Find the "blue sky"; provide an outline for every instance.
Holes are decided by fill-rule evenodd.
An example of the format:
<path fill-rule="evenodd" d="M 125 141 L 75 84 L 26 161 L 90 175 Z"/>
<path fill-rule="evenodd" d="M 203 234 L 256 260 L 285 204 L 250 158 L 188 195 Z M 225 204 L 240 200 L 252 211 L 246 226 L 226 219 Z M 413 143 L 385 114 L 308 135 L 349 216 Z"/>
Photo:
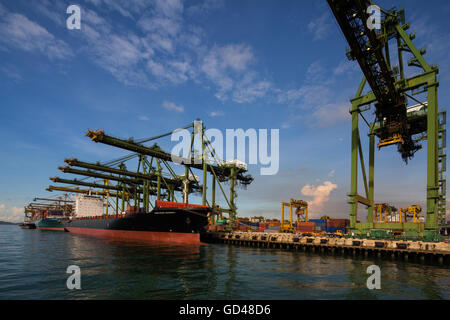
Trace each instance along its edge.
<path fill-rule="evenodd" d="M 317 202 L 313 215 L 348 216 L 347 194 L 350 188 L 350 129 L 349 100 L 355 93 L 362 76 L 356 62 L 349 62 L 345 56 L 346 43 L 325 1 L 300 0 L 190 1 L 173 0 L 131 1 L 91 0 L 76 3 L 81 7 L 81 30 L 68 30 L 66 8 L 73 2 L 61 1 L 8 1 L 0 0 L 0 136 L 2 143 L 0 151 L 0 219 L 16 219 L 22 216 L 23 207 L 36 196 L 49 196 L 45 189 L 50 184 L 49 177 L 64 175 L 57 169 L 68 156 L 92 162 L 118 158 L 128 152 L 91 142 L 84 136 L 87 130 L 102 128 L 109 134 L 120 137 L 150 137 L 185 125 L 200 117 L 207 128 L 280 129 L 280 172 L 273 176 L 261 176 L 257 165 L 248 167 L 256 180 L 247 190 L 239 190 L 237 201 L 240 216 L 265 215 L 272 218 L 280 216 L 280 202 L 294 198 Z M 447 88 L 450 81 L 449 19 L 450 7 L 447 1 L 396 1 L 395 6 L 406 9 L 407 20 L 416 36 L 415 45 L 427 48 L 426 61 L 440 66 L 439 107 L 445 110 L 450 98 Z M 406 167 L 394 147 L 376 152 L 375 198 L 377 202 L 389 202 L 397 206 L 418 203 L 425 206 L 426 154 L 422 149 Z M 377 1 L 382 8 L 392 8 L 393 1 Z M 163 143 L 170 150 L 170 140 Z M 333 186 L 328 194 L 326 185 Z"/>

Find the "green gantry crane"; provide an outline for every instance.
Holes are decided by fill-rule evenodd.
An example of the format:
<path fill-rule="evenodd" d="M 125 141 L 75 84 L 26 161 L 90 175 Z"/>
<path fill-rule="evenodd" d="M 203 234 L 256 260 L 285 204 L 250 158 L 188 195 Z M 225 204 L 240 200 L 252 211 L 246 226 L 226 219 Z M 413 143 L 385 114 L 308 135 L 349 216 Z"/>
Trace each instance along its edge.
<path fill-rule="evenodd" d="M 380 12 L 381 21 L 380 28 L 374 28 L 372 17 L 374 2 L 366 0 L 327 0 L 330 7 L 350 47 L 347 53 L 348 59 L 357 61 L 364 75 L 355 97 L 351 100 L 352 134 L 351 167 L 350 218 L 351 235 L 359 237 L 387 237 L 394 232 L 400 232 L 403 237 L 413 239 L 438 240 L 437 230 L 441 224 L 445 224 L 446 166 L 445 142 L 446 128 L 446 111 L 438 112 L 438 67 L 429 65 L 424 58 L 425 49 L 418 50 L 413 43 L 415 35 L 406 33 L 410 26 L 405 21 L 405 11 L 393 9 L 387 11 L 375 6 Z M 378 148 L 395 144 L 405 163 L 421 148 L 420 142 L 427 139 L 427 147 L 426 222 L 381 223 L 374 221 L 374 180 L 375 136 L 379 138 Z M 360 116 L 369 127 L 369 168 L 367 176 L 359 132 L 359 120 Z M 407 78 L 404 63 L 404 53 L 412 56 L 406 65 L 419 68 L 419 74 Z M 367 222 L 358 222 L 358 203 L 367 206 Z M 358 166 L 360 162 L 365 192 L 365 196 L 358 194 Z M 392 65 L 390 47 L 393 41 L 396 46 L 398 65 Z M 371 122 L 367 121 L 365 114 L 374 104 L 375 119 Z M 422 101 L 415 97 L 420 94 L 426 95 L 426 100 Z M 371 91 L 363 94 L 366 83 L 370 86 Z M 409 107 L 409 102 L 416 104 Z"/>
<path fill-rule="evenodd" d="M 205 133 L 205 129 L 201 121 L 197 121 L 181 129 L 192 129 L 190 145 L 190 159 L 182 159 L 178 157 L 176 162 L 184 166 L 184 174 L 178 176 L 168 163 L 174 162 L 175 157 L 169 153 L 165 152 L 156 144 L 152 146 L 145 146 L 144 143 L 171 135 L 173 131 L 159 136 L 137 141 L 131 139 L 121 139 L 107 135 L 101 130 L 88 130 L 86 135 L 93 141 L 132 151 L 132 154 L 107 163 L 92 163 L 80 161 L 75 158 L 65 160 L 67 165 L 59 167 L 62 172 L 84 176 L 86 178 L 69 180 L 56 177 L 50 179 L 55 182 L 88 187 L 101 190 L 94 193 L 116 198 L 116 212 L 119 208 L 119 198 L 122 198 L 122 213 L 126 203 L 133 199 L 136 206 L 143 205 L 144 210 L 149 211 L 151 205 L 150 196 L 156 196 L 156 200 L 166 199 L 170 201 L 177 201 L 175 195 L 176 191 L 182 193 L 182 202 L 189 203 L 189 193 L 196 192 L 202 194 L 202 205 L 206 205 L 212 208 L 213 213 L 220 214 L 224 212 L 229 214 L 230 224 L 234 224 L 237 209 L 235 203 L 237 184 L 248 185 L 253 181 L 252 175 L 246 174 L 247 170 L 235 164 L 216 159 L 214 150 L 211 143 Z M 201 161 L 194 161 L 194 140 L 196 136 L 200 139 L 202 152 Z M 229 208 L 222 208 L 216 205 L 216 184 L 218 185 Z M 138 158 L 137 171 L 128 170 L 124 162 Z M 211 204 L 206 198 L 208 172 L 212 176 L 211 189 Z M 226 181 L 230 182 L 230 192 L 228 198 L 220 183 Z M 203 176 L 201 180 L 193 174 L 192 169 L 202 170 Z M 47 190 L 72 190 L 67 187 L 52 187 Z M 89 178 L 101 179 L 103 183 L 84 181 Z M 84 193 L 89 192 L 84 189 L 74 189 Z M 167 190 L 166 194 L 162 194 L 162 190 Z M 115 185 L 109 181 L 116 181 Z M 168 172 L 163 172 L 164 167 Z"/>

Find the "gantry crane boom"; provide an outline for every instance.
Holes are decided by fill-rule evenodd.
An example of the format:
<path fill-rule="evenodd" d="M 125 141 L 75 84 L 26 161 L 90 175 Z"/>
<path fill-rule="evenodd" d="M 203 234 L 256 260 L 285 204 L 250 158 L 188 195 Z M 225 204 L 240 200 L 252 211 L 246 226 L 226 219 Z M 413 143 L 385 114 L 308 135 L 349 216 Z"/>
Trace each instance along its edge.
<path fill-rule="evenodd" d="M 92 170 L 107 172 L 123 176 L 133 177 L 142 180 L 147 180 L 152 182 L 156 182 L 158 178 L 158 173 L 148 173 L 144 174 L 139 172 L 135 172 L 123 169 L 118 168 L 114 168 L 96 163 L 91 163 L 80 161 L 75 158 L 70 159 L 66 159 L 64 160 L 68 165 L 73 166 L 84 168 Z M 164 181 L 169 185 L 176 187 L 182 187 L 183 183 L 181 178 L 177 179 L 177 178 L 164 177 Z M 200 187 L 196 182 L 190 181 L 189 186 L 193 189 L 201 189 L 201 185 Z M 71 172 L 65 167 L 61 167 L 66 171 L 63 172 Z"/>
<path fill-rule="evenodd" d="M 352 139 L 351 157 L 350 226 L 353 234 L 374 234 L 379 230 L 395 230 L 414 234 L 417 238 L 438 239 L 436 230 L 438 223 L 442 224 L 445 216 L 445 205 L 446 183 L 444 174 L 446 170 L 445 139 L 446 111 L 439 112 L 438 103 L 438 67 L 429 65 L 424 58 L 425 49 L 418 49 L 413 42 L 415 35 L 406 33 L 409 27 L 405 20 L 405 10 L 384 10 L 367 0 L 327 0 L 330 7 L 350 47 L 347 57 L 351 60 L 357 60 L 364 75 L 355 97 L 351 99 Z M 420 141 L 427 139 L 427 182 L 426 191 L 427 201 L 425 222 L 402 222 L 386 221 L 379 223 L 373 219 L 375 207 L 374 193 L 375 136 L 380 139 L 378 147 L 396 144 L 404 162 L 413 157 L 415 152 L 421 148 Z M 369 160 L 368 173 L 365 165 L 359 129 L 359 120 L 360 116 L 368 126 L 369 148 Z M 407 66 L 423 69 L 409 78 L 405 76 L 404 54 L 411 54 L 412 58 L 408 60 Z M 367 222 L 358 221 L 358 204 L 367 206 Z M 363 113 L 371 109 L 371 103 L 375 108 L 375 121 L 367 121 Z M 358 191 L 359 169 L 361 169 L 365 196 Z M 389 44 L 391 40 L 396 42 L 394 56 L 398 63 L 392 61 Z M 362 93 L 367 82 L 373 92 Z M 413 95 L 424 94 L 426 101 L 421 101 Z M 418 104 L 409 106 L 409 99 Z"/>
<path fill-rule="evenodd" d="M 384 44 L 382 40 L 378 38 L 375 30 L 368 27 L 367 23 L 369 16 L 366 9 L 373 3 L 367 0 L 327 0 L 340 27 L 351 49 L 350 56 L 353 60 L 357 60 L 375 96 L 382 107 L 389 107 L 397 105 L 404 102 L 401 96 L 395 87 L 395 80 L 391 72 L 383 53 Z"/>
<path fill-rule="evenodd" d="M 117 147 L 144 155 L 151 156 L 169 162 L 174 162 L 170 153 L 165 152 L 155 145 L 151 147 L 145 146 L 130 139 L 126 140 L 113 137 L 105 134 L 103 130 L 99 129 L 100 130 L 88 130 L 86 135 L 93 141 Z M 227 166 L 223 166 L 208 164 L 207 171 L 215 174 L 224 180 L 228 179 L 232 172 L 231 168 Z M 233 169 L 236 174 L 236 179 L 244 184 L 248 184 L 253 181 L 253 177 L 244 174 L 247 170 L 237 167 Z M 190 159 L 177 159 L 185 165 L 185 166 L 202 170 L 203 168 L 203 163 L 196 163 L 195 159 Z"/>
<path fill-rule="evenodd" d="M 122 182 L 132 186 L 141 185 L 143 180 L 154 181 L 154 179 L 149 178 L 145 177 L 138 179 L 123 177 L 118 176 L 110 174 L 105 174 L 88 170 L 82 170 L 71 168 L 67 166 L 59 167 L 60 170 L 65 173 L 69 173 L 98 178 L 106 180 L 112 180 Z M 183 191 L 181 187 L 181 181 L 165 178 L 165 182 L 167 183 L 167 187 L 165 184 L 161 184 L 161 188 L 166 189 L 172 187 L 174 191 Z"/>
<path fill-rule="evenodd" d="M 50 192 L 55 191 L 61 191 L 74 193 L 89 194 L 96 195 L 100 195 L 104 196 L 108 195 L 111 197 L 115 197 L 122 198 L 122 193 L 118 193 L 107 191 L 102 191 L 86 189 L 75 188 L 63 187 L 54 186 L 50 185 L 46 190 Z"/>
<path fill-rule="evenodd" d="M 30 203 L 28 206 L 28 208 L 33 209 L 55 209 L 61 207 L 55 204 L 36 203 Z"/>
<path fill-rule="evenodd" d="M 72 200 L 58 199 L 42 198 L 37 197 L 32 200 L 34 201 L 38 201 L 36 200 L 43 201 L 47 201 L 60 202 L 71 203 L 75 201 Z"/>
<path fill-rule="evenodd" d="M 384 12 L 389 16 L 383 22 L 383 33 L 377 34 L 375 27 L 367 25 L 370 17 L 367 11 L 372 2 L 367 0 L 327 0 L 330 7 L 350 47 L 349 58 L 353 60 L 357 60 L 362 71 L 376 98 L 375 112 L 377 120 L 381 125 L 377 133 L 380 140 L 379 147 L 396 144 L 403 159 L 406 163 L 421 146 L 413 139 L 407 119 L 407 100 L 405 95 L 397 84 L 390 66 L 388 41 L 396 32 L 395 26 L 404 22 L 404 11 L 392 12 Z"/>
<path fill-rule="evenodd" d="M 89 187 L 101 189 L 113 190 L 117 191 L 121 191 L 123 190 L 122 186 L 108 185 L 104 185 L 92 182 L 87 182 L 74 179 L 75 180 L 62 179 L 58 177 L 53 177 L 49 179 L 54 182 L 61 183 L 84 186 Z M 137 193 L 139 194 L 143 192 L 142 189 L 139 189 L 129 185 L 128 190 L 129 188 L 131 193 Z"/>

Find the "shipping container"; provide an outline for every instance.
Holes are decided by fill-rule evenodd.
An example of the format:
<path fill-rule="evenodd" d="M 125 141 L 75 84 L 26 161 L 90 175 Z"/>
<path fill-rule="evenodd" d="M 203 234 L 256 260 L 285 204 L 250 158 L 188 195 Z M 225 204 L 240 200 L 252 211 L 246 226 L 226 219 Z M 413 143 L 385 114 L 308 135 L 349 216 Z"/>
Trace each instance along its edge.
<path fill-rule="evenodd" d="M 299 222 L 296 227 L 296 230 L 299 232 L 313 232 L 315 229 L 315 223 L 313 222 Z"/>
<path fill-rule="evenodd" d="M 273 222 L 269 223 L 269 226 L 280 226 L 281 223 L 279 222 Z"/>
<path fill-rule="evenodd" d="M 349 226 L 350 222 L 350 220 L 348 219 L 328 219 L 327 222 L 327 227 L 341 227 L 345 228 L 345 227 Z"/>
<path fill-rule="evenodd" d="M 300 222 L 296 225 L 298 226 L 296 227 L 305 226 L 311 227 L 309 226 L 315 226 L 315 222 Z"/>
<path fill-rule="evenodd" d="M 135 214 L 139 212 L 139 207 L 137 206 L 127 206 L 126 209 L 126 214 Z"/>
<path fill-rule="evenodd" d="M 243 226 L 244 227 L 248 230 L 249 229 L 257 230 L 259 228 L 259 224 L 258 223 L 254 223 L 246 222 L 241 221 L 240 223 L 239 221 L 239 226 Z"/>
<path fill-rule="evenodd" d="M 207 206 L 192 204 L 188 204 L 184 203 L 167 201 L 160 200 L 156 200 L 155 205 L 156 207 L 173 208 L 195 207 L 201 207 L 205 208 L 209 206 Z"/>
<path fill-rule="evenodd" d="M 327 227 L 326 231 L 329 233 L 337 233 L 335 232 L 339 231 L 345 234 L 346 228 L 344 227 Z"/>
<path fill-rule="evenodd" d="M 321 232 L 319 231 L 324 231 L 325 233 L 327 226 L 327 220 L 325 219 L 311 219 L 308 221 L 316 223 L 315 224 L 315 230 Z"/>

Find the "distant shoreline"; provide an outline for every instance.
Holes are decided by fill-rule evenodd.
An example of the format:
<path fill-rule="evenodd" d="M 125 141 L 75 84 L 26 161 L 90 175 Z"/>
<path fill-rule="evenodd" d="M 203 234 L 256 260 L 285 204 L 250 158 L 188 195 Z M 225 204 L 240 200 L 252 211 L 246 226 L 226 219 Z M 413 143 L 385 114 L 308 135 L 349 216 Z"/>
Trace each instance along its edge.
<path fill-rule="evenodd" d="M 12 222 L 0 221 L 0 225 L 18 225 L 21 223 L 17 222 L 17 223 Z"/>

